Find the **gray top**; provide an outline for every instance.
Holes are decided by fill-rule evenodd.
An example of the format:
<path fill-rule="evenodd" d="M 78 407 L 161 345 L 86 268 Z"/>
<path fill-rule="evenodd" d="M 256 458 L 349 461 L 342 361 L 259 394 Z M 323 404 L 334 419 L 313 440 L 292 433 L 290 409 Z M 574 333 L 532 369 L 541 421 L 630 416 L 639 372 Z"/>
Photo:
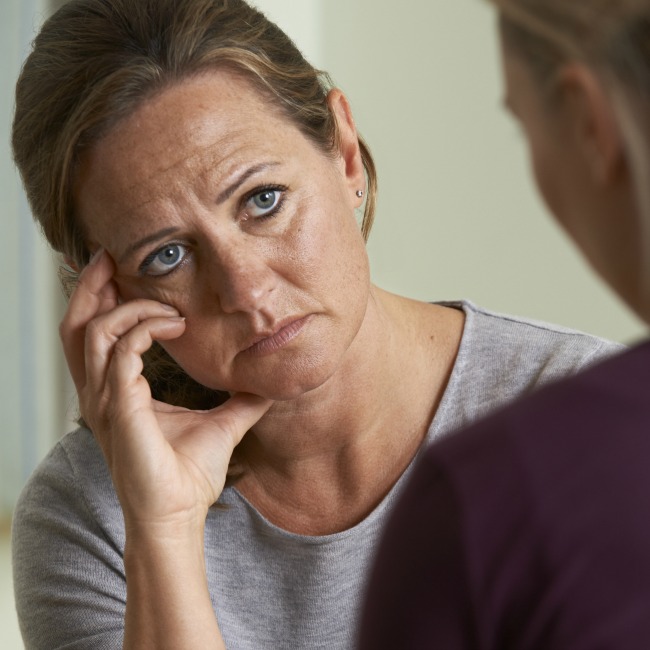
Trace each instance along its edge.
<path fill-rule="evenodd" d="M 124 533 L 122 516 L 106 465 L 90 431 L 81 428 L 63 438 L 34 473 L 23 492 L 14 516 L 13 553 L 16 602 L 23 636 L 28 650 L 121 648 L 126 591 L 123 561 Z M 266 520 L 233 487 L 225 490 L 219 501 L 229 507 L 209 512 L 205 537 L 209 588 L 228 650 L 350 649 L 355 646 L 356 624 L 368 563 L 372 558 L 380 529 L 410 467 L 382 503 L 364 520 L 349 530 L 328 536 L 302 536 L 283 531 Z M 466 303 L 445 303 L 465 310 L 466 321 L 459 351 L 446 391 L 427 435 L 428 442 L 474 419 L 501 404 L 554 379 L 570 374 L 622 347 L 572 330 L 491 313 Z"/>

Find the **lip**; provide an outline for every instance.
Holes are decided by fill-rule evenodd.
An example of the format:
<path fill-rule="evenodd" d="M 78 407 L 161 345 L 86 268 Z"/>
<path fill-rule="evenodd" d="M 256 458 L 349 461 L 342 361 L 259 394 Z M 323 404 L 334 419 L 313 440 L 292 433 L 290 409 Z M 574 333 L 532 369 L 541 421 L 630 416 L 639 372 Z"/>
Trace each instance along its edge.
<path fill-rule="evenodd" d="M 274 352 L 286 346 L 298 336 L 310 318 L 310 315 L 297 318 L 291 317 L 281 322 L 272 330 L 268 332 L 261 333 L 250 341 L 243 351 L 254 356 L 263 356 Z"/>

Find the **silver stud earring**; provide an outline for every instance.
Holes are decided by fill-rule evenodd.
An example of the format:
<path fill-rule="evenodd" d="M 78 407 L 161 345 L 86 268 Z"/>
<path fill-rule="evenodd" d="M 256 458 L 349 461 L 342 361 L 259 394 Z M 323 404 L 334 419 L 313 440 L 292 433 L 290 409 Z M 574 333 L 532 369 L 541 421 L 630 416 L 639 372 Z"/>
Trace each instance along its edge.
<path fill-rule="evenodd" d="M 362 198 L 364 194 L 363 190 L 360 189 L 356 191 L 356 195 L 358 198 Z"/>

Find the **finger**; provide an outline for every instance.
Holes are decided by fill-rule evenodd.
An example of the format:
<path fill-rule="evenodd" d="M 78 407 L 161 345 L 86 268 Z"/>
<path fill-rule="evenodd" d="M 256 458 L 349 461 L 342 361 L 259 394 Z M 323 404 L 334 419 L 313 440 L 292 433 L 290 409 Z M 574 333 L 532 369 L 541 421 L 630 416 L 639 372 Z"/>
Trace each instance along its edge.
<path fill-rule="evenodd" d="M 116 287 L 111 281 L 114 271 L 114 265 L 109 256 L 100 250 L 95 255 L 80 276 L 79 283 L 71 297 L 64 317 L 60 325 L 59 331 L 67 363 L 78 391 L 85 383 L 84 345 L 86 325 L 97 315 L 105 312 L 117 305 L 118 296 Z"/>
<path fill-rule="evenodd" d="M 230 398 L 226 403 L 209 411 L 193 411 L 175 408 L 173 413 L 155 406 L 160 415 L 165 414 L 159 421 L 166 439 L 182 457 L 193 459 L 193 465 L 200 470 L 202 476 L 210 486 L 208 499 L 209 503 L 214 503 L 222 490 L 231 457 L 235 448 L 250 429 L 259 421 L 272 405 L 272 401 L 252 394 L 240 393 Z"/>
<path fill-rule="evenodd" d="M 94 319 L 86 326 L 84 343 L 85 357 L 85 369 L 86 381 L 97 387 L 104 383 L 107 370 L 112 358 L 113 350 L 117 343 L 125 338 L 129 332 L 145 321 L 158 319 L 167 320 L 180 317 L 178 311 L 172 307 L 155 301 L 142 299 L 130 301 L 117 307 L 110 312 Z M 152 345 L 150 340 L 144 350 Z"/>
<path fill-rule="evenodd" d="M 111 309 L 118 303 L 118 292 L 115 283 L 111 281 L 115 272 L 115 265 L 109 254 L 101 248 L 92 258 L 88 265 L 84 268 L 79 277 L 78 283 L 70 299 L 71 310 L 66 315 L 73 326 L 79 322 L 82 322 L 85 315 L 90 315 L 86 320 Z"/>
<path fill-rule="evenodd" d="M 143 367 L 142 355 L 150 348 L 154 340 L 161 341 L 174 339 L 182 335 L 185 330 L 185 319 L 178 317 L 148 318 L 129 330 L 113 347 L 110 362 L 107 368 L 105 378 L 100 378 L 93 372 L 88 372 L 89 382 L 89 393 L 101 393 L 106 385 L 107 393 L 117 404 L 124 401 L 131 401 L 135 398 L 146 399 L 149 406 L 151 396 L 147 385 L 145 396 L 142 392 L 143 384 L 141 375 Z"/>

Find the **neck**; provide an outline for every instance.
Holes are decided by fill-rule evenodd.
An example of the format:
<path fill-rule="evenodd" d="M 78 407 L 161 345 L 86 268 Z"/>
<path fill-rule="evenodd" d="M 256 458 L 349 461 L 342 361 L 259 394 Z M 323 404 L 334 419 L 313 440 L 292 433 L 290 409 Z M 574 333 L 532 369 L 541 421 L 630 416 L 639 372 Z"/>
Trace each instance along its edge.
<path fill-rule="evenodd" d="M 362 518 L 379 503 L 408 465 L 425 436 L 453 364 L 462 328 L 462 313 L 400 298 L 374 288 L 363 324 L 339 370 L 325 384 L 295 400 L 277 403 L 246 437 L 239 449 L 246 473 L 237 487 L 262 513 L 277 524 L 294 532 L 321 534 L 347 528 Z"/>

